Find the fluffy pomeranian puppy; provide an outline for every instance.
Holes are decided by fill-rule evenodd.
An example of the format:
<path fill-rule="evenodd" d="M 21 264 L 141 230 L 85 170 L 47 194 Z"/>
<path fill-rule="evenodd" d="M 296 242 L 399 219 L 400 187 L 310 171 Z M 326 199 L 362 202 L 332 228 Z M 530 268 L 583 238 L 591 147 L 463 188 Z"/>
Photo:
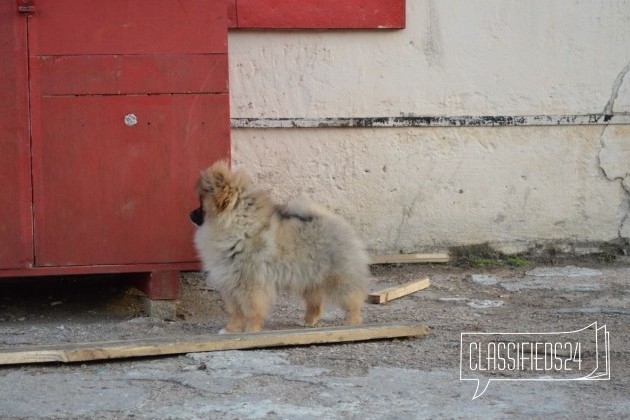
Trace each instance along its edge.
<path fill-rule="evenodd" d="M 201 205 L 190 214 L 191 220 L 199 226 L 193 240 L 211 284 L 219 290 L 229 318 L 223 332 L 255 332 L 260 331 L 278 290 L 288 290 L 301 296 L 306 304 L 304 326 L 315 326 L 321 318 L 324 301 L 336 303 L 345 311 L 347 323 L 353 325 L 362 323 L 361 309 L 366 296 L 370 259 L 363 243 L 348 221 L 307 200 L 296 200 L 284 205 L 274 204 L 267 192 L 254 187 L 248 176 L 241 170 L 231 171 L 226 163 L 221 160 L 202 172 L 196 186 Z"/>

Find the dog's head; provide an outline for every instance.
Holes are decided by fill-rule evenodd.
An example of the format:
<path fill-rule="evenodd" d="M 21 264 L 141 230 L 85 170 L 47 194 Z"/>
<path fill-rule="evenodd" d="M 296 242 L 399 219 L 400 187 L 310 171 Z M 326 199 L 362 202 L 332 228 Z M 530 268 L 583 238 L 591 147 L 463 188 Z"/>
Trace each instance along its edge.
<path fill-rule="evenodd" d="M 190 218 L 192 222 L 200 227 L 206 219 L 210 217 L 216 217 L 233 209 L 236 205 L 239 199 L 249 188 L 250 182 L 246 175 L 240 171 L 231 171 L 226 161 L 219 161 L 214 164 L 202 172 L 196 184 L 195 188 L 200 200 L 200 207 L 194 210 L 190 214 Z"/>

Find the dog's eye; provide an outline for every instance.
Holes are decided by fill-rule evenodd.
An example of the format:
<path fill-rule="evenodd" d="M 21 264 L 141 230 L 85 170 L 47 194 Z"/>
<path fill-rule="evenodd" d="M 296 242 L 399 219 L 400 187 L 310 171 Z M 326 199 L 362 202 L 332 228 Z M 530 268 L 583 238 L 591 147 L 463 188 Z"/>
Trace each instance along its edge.
<path fill-rule="evenodd" d="M 245 206 L 246 209 L 250 209 L 254 204 L 253 200 L 247 200 L 244 202 Z"/>

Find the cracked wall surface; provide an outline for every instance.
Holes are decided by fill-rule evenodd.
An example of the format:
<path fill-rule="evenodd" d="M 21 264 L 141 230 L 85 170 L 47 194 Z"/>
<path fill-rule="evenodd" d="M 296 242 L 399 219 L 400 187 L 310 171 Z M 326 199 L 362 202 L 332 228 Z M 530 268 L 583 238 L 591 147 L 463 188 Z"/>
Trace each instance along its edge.
<path fill-rule="evenodd" d="M 605 126 L 600 137 L 601 148 L 599 158 L 600 167 L 607 179 L 618 183 L 625 196 L 619 207 L 619 217 L 618 238 L 626 244 L 630 243 L 630 223 L 628 222 L 630 210 L 630 125 Z M 612 85 L 611 95 L 603 111 L 604 115 L 614 115 L 619 108 L 623 108 L 627 111 L 630 107 L 628 106 L 630 95 L 629 83 L 625 82 L 630 69 L 630 61 L 624 68 L 620 71 Z M 621 99 L 622 103 L 618 104 L 617 99 Z"/>
<path fill-rule="evenodd" d="M 629 219 L 630 207 L 630 126 L 625 125 L 623 126 L 608 126 L 603 130 L 601 138 L 601 149 L 599 153 L 600 166 L 605 177 L 609 180 L 619 185 L 619 189 L 623 192 L 624 196 L 619 204 L 618 217 L 619 218 L 618 231 L 619 238 L 627 242 L 630 240 L 630 223 Z"/>
<path fill-rule="evenodd" d="M 630 0 L 600 2 L 571 0 L 518 2 L 514 1 L 422 0 L 407 2 L 407 28 L 399 31 L 232 32 L 229 39 L 232 118 L 347 118 L 413 116 L 579 116 L 590 114 L 605 116 L 592 123 L 571 123 L 585 118 L 558 118 L 558 125 L 539 126 L 533 121 L 520 127 L 471 127 L 463 126 L 368 128 L 233 128 L 233 159 L 236 166 L 244 167 L 264 186 L 271 187 L 279 200 L 305 193 L 350 219 L 360 230 L 372 250 L 379 252 L 409 252 L 488 242 L 506 251 L 517 252 L 545 242 L 565 244 L 627 241 L 630 237 L 630 127 L 627 123 L 630 110 Z"/>

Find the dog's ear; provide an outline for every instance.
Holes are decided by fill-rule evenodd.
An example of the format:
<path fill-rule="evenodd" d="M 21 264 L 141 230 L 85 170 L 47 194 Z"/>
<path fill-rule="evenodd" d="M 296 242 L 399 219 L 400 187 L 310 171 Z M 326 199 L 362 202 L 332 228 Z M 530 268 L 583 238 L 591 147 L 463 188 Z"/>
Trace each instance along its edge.
<path fill-rule="evenodd" d="M 214 194 L 214 199 L 217 210 L 221 212 L 227 209 L 230 205 L 236 201 L 237 192 L 233 189 L 228 184 L 224 184 L 223 188 L 219 191 Z"/>
<path fill-rule="evenodd" d="M 197 192 L 201 195 L 204 193 L 214 193 L 223 189 L 223 187 L 227 184 L 229 175 L 229 167 L 225 161 L 219 161 L 200 173 L 200 176 L 197 182 L 196 187 Z"/>
<path fill-rule="evenodd" d="M 196 186 L 197 193 L 201 196 L 208 194 L 211 195 L 216 207 L 219 212 L 224 210 L 235 200 L 237 193 L 231 184 L 231 176 L 228 164 L 223 161 L 219 161 L 206 170 L 202 172 Z"/>

